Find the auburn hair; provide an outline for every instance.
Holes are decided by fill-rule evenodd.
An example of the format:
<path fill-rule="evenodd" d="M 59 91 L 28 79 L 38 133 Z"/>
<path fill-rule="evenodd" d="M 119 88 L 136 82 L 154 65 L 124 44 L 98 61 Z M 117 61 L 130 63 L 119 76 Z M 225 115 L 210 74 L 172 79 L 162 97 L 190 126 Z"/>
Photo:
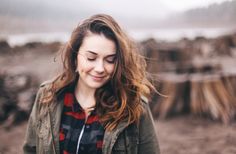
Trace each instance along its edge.
<path fill-rule="evenodd" d="M 115 69 L 110 80 L 101 87 L 97 89 L 95 93 L 96 107 L 100 120 L 106 129 L 111 130 L 115 129 L 118 124 L 122 121 L 126 121 L 128 125 L 135 122 L 138 122 L 142 112 L 142 107 L 141 102 L 142 96 L 149 97 L 151 90 L 155 90 L 155 88 L 147 78 L 146 69 L 146 63 L 144 57 L 140 55 L 137 45 L 129 38 L 117 23 L 111 16 L 103 14 L 97 14 L 81 22 L 73 31 L 70 39 L 61 50 L 63 54 L 62 55 L 63 69 L 61 74 L 53 80 L 51 88 L 51 99 L 47 98 L 45 102 L 47 103 L 51 101 L 59 90 L 78 79 L 78 73 L 76 72 L 77 62 L 77 54 L 84 39 L 88 33 L 103 34 L 107 38 L 115 42 L 116 48 L 117 59 L 115 63 Z"/>

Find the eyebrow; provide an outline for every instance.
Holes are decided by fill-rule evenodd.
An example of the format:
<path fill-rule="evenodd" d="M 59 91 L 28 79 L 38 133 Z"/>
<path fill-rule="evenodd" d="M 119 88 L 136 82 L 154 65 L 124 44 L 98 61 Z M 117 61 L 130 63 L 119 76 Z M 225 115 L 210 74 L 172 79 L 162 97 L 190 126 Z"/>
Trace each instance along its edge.
<path fill-rule="evenodd" d="M 90 53 L 92 54 L 97 55 L 99 55 L 97 53 L 89 50 L 87 51 L 85 51 Z M 116 53 L 108 55 L 106 57 L 116 56 Z"/>

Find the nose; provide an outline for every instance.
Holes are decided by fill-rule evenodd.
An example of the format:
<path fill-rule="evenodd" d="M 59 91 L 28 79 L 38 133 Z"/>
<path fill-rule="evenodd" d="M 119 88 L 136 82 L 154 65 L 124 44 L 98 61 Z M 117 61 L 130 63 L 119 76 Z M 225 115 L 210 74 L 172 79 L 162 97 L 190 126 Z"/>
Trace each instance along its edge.
<path fill-rule="evenodd" d="M 97 62 L 94 69 L 97 73 L 103 73 L 105 71 L 104 64 L 103 60 L 101 60 Z"/>

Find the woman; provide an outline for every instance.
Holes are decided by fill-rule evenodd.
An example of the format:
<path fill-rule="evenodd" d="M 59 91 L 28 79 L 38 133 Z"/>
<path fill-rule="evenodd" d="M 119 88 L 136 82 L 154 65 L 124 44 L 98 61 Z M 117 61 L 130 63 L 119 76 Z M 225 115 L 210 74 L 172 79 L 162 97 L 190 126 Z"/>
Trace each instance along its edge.
<path fill-rule="evenodd" d="M 115 153 L 128 153 L 132 154 L 139 153 L 145 153 L 150 154 L 155 153 L 159 153 L 159 148 L 152 118 L 146 99 L 150 94 L 150 90 L 155 90 L 151 83 L 147 80 L 145 72 L 145 60 L 137 54 L 137 49 L 134 44 L 125 34 L 112 17 L 102 14 L 92 16 L 79 24 L 73 32 L 70 40 L 63 49 L 63 73 L 53 80 L 42 84 L 39 90 L 29 119 L 25 142 L 23 147 L 24 153 L 62 153 L 66 154 L 71 153 L 106 154 Z"/>

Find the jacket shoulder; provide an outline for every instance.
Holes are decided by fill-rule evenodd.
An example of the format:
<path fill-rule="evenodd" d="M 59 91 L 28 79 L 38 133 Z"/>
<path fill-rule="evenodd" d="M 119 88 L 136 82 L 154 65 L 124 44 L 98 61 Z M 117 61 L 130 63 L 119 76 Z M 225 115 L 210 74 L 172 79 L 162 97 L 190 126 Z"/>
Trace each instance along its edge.
<path fill-rule="evenodd" d="M 143 96 L 141 98 L 141 104 L 140 102 L 142 109 L 142 111 L 140 119 L 141 121 L 147 117 L 148 116 L 150 116 L 151 110 L 150 111 L 149 101 L 147 97 Z"/>
<path fill-rule="evenodd" d="M 36 95 L 39 95 L 39 99 L 38 99 L 40 103 L 44 103 L 46 99 L 46 103 L 47 101 L 47 100 L 51 98 L 52 92 L 53 82 L 52 80 L 48 80 L 43 82 L 42 82 L 39 87 L 38 94 Z"/>
<path fill-rule="evenodd" d="M 145 104 L 148 104 L 149 101 L 148 98 L 142 95 L 141 98 L 141 102 Z"/>
<path fill-rule="evenodd" d="M 40 89 L 42 87 L 46 87 L 52 85 L 53 81 L 54 80 L 47 80 L 45 81 L 40 84 Z"/>

